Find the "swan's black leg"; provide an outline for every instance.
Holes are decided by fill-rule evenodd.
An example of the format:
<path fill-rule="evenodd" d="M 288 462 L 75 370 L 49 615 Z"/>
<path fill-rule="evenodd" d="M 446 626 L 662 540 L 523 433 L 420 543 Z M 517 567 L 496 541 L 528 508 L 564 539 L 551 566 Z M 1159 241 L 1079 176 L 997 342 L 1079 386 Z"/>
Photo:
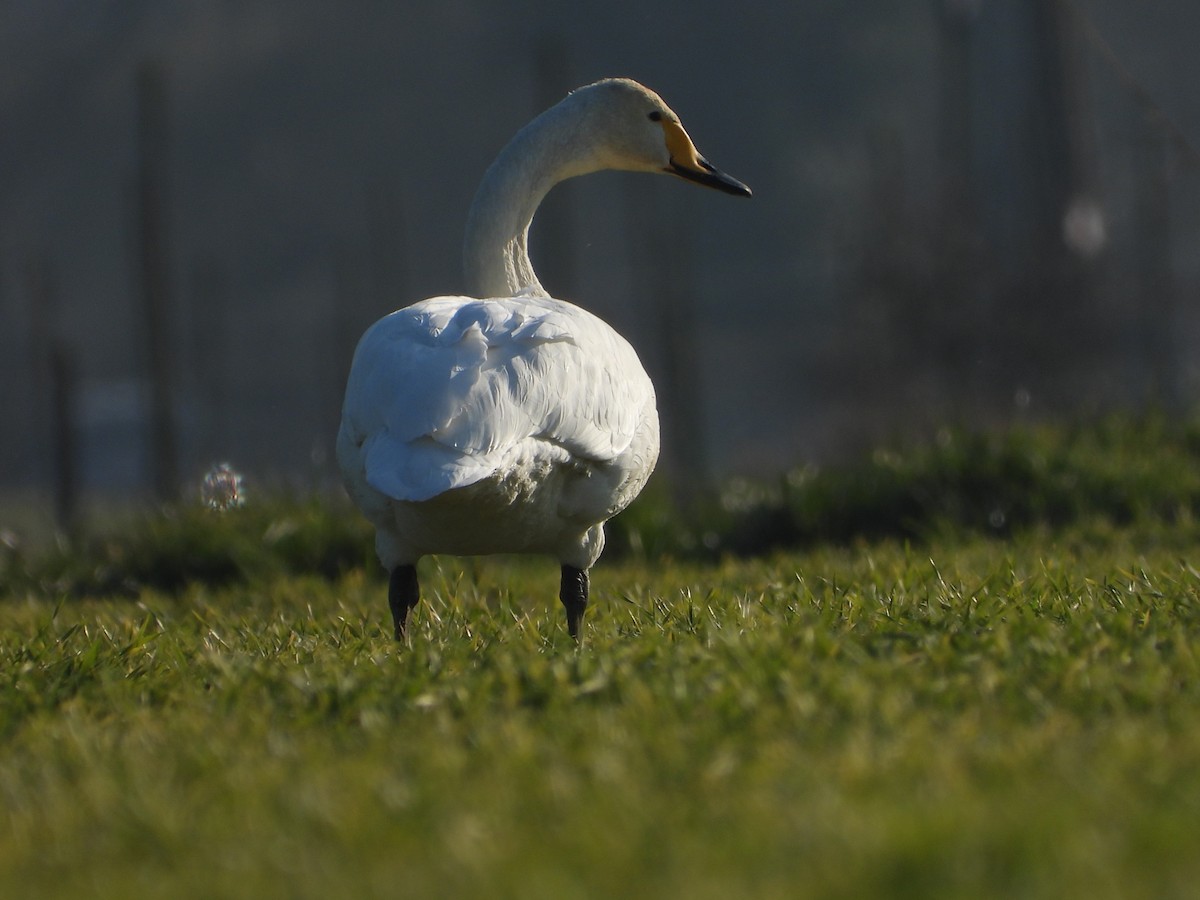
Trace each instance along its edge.
<path fill-rule="evenodd" d="M 396 640 L 403 640 L 409 611 L 418 604 L 419 596 L 419 585 L 415 565 L 400 565 L 391 571 L 389 583 L 389 604 L 394 623 L 394 632 Z"/>
<path fill-rule="evenodd" d="M 578 640 L 580 627 L 588 601 L 589 578 L 587 571 L 563 564 L 561 578 L 560 599 L 566 610 L 568 630 L 573 639 Z"/>

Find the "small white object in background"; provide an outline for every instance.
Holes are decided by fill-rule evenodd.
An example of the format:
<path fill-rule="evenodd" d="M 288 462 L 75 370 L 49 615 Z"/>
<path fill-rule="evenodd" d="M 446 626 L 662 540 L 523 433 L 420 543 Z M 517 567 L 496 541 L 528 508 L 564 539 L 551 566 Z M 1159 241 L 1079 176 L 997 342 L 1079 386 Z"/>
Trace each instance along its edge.
<path fill-rule="evenodd" d="M 1079 256 L 1089 259 L 1097 257 L 1105 248 L 1108 242 L 1108 227 L 1104 209 L 1098 201 L 1088 196 L 1076 196 L 1069 204 L 1064 214 L 1062 224 L 1063 238 L 1068 247 Z"/>
<path fill-rule="evenodd" d="M 242 476 L 227 463 L 218 463 L 213 466 L 204 477 L 201 486 L 201 498 L 203 503 L 211 509 L 222 512 L 245 504 L 245 496 Z"/>

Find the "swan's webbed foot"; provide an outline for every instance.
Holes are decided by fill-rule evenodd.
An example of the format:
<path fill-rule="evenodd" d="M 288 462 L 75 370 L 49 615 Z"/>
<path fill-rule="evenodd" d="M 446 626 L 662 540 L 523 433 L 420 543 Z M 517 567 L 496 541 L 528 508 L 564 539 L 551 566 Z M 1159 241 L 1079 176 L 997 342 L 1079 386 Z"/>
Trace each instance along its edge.
<path fill-rule="evenodd" d="M 588 600 L 589 580 L 588 571 L 563 564 L 561 573 L 560 599 L 566 611 L 568 630 L 572 638 L 578 641 L 580 628 Z"/>
<path fill-rule="evenodd" d="M 410 611 L 419 602 L 419 585 L 415 565 L 401 565 L 392 570 L 389 581 L 389 605 L 393 618 L 395 639 L 399 641 L 404 639 L 407 620 Z"/>

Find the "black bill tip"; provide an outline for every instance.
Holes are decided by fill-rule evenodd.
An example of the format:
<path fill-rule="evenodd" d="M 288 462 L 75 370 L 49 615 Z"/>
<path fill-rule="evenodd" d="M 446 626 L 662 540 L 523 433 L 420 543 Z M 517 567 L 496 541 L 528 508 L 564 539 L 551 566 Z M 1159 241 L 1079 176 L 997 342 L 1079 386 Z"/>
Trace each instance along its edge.
<path fill-rule="evenodd" d="M 732 195 L 748 197 L 752 196 L 752 190 L 743 183 L 717 169 L 701 157 L 699 161 L 703 169 L 695 169 L 672 161 L 666 171 L 679 177 Z"/>

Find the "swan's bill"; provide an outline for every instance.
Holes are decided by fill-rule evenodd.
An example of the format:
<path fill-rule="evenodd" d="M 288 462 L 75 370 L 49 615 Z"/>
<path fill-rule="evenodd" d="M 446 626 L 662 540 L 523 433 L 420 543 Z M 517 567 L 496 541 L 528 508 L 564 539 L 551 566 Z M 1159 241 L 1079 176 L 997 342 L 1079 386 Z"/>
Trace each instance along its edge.
<path fill-rule="evenodd" d="M 730 194 L 749 197 L 753 194 L 748 186 L 734 178 L 718 170 L 700 155 L 681 124 L 675 121 L 663 120 L 662 124 L 666 145 L 671 159 L 665 171 L 683 178 Z"/>
<path fill-rule="evenodd" d="M 670 173 L 705 186 L 735 195 L 748 197 L 752 196 L 752 191 L 748 186 L 734 178 L 718 170 L 701 157 L 699 161 L 701 168 L 695 169 L 681 165 L 673 161 L 666 171 Z"/>

